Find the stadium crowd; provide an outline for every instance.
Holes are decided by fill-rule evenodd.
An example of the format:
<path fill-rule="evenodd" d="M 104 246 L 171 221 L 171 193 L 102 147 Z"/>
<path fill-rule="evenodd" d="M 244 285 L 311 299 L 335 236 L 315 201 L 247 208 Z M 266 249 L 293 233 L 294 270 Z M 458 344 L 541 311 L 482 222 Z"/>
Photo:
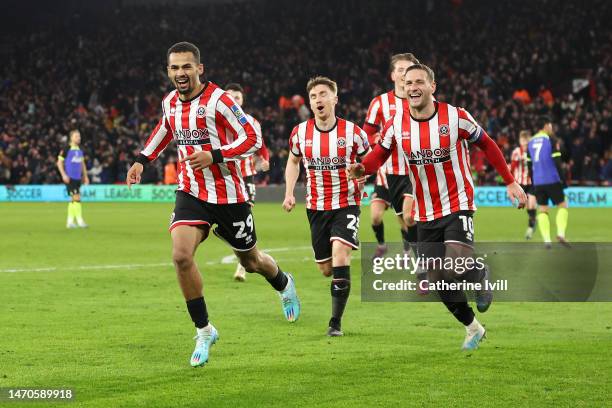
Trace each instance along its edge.
<path fill-rule="evenodd" d="M 122 6 L 120 2 L 109 2 L 113 7 L 74 2 L 71 11 L 50 7 L 30 17 L 19 5 L 0 18 L 4 27 L 0 51 L 5 62 L 0 67 L 0 184 L 61 183 L 55 162 L 71 128 L 80 129 L 92 183 L 115 183 L 125 181 L 126 172 L 159 117 L 161 96 L 171 87 L 165 75 L 165 52 L 171 44 L 187 39 L 201 48 L 206 78 L 220 85 L 239 81 L 247 90 L 245 110 L 260 120 L 271 155 L 271 172 L 260 176 L 260 183 L 282 183 L 288 136 L 293 126 L 309 114 L 304 87 L 309 76 L 324 74 L 339 82 L 339 114 L 362 125 L 368 105 L 373 96 L 389 89 L 388 60 L 391 53 L 412 52 L 437 72 L 437 99 L 467 108 L 502 148 L 508 159 L 521 129 L 533 130 L 534 119 L 541 114 L 551 114 L 564 151 L 568 182 L 586 185 L 612 184 L 612 75 L 612 35 L 605 18 L 612 10 L 607 0 L 593 0 L 589 8 L 572 1 L 542 1 L 492 2 L 484 0 L 391 0 L 384 3 L 357 0 L 284 2 L 280 0 L 213 3 L 197 9 L 171 6 Z M 479 184 L 497 183 L 480 154 L 474 151 L 471 163 Z M 148 167 L 142 182 L 162 182 L 164 165 L 176 153 L 171 146 L 155 166 Z M 12 18 L 19 13 L 21 22 Z"/>

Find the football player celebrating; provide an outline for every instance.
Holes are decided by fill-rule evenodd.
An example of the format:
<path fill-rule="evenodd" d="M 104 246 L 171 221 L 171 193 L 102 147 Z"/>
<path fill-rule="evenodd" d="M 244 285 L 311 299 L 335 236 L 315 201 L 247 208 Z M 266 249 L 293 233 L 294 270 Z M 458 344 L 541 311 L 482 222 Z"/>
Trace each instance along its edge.
<path fill-rule="evenodd" d="M 518 202 L 518 207 L 523 208 L 527 198 L 519 184 L 515 181 L 499 148 L 466 110 L 441 102 L 435 101 L 433 97 L 436 85 L 433 71 L 425 65 L 416 64 L 406 69 L 405 88 L 409 103 L 409 109 L 400 111 L 385 125 L 381 141 L 364 159 L 362 163 L 349 165 L 349 173 L 352 178 L 374 173 L 400 145 L 409 163 L 410 176 L 415 192 L 415 213 L 420 255 L 425 258 L 464 259 L 472 257 L 474 238 L 473 214 L 476 209 L 474 202 L 474 187 L 470 172 L 468 145 L 473 144 L 482 149 L 488 160 L 504 179 L 510 199 Z M 487 311 L 492 301 L 492 291 L 486 287 L 490 275 L 485 264 L 473 262 L 474 267 L 468 269 L 450 268 L 456 263 L 444 261 L 433 267 L 428 265 L 429 281 L 433 283 L 459 280 L 481 284 L 481 289 L 476 292 L 477 309 L 481 312 Z M 444 287 L 438 291 L 441 300 L 456 319 L 466 327 L 466 335 L 462 349 L 475 350 L 486 333 L 468 303 L 466 295 L 463 290 L 448 290 Z"/>
<path fill-rule="evenodd" d="M 293 129 L 289 142 L 290 151 L 285 173 L 286 189 L 283 207 L 289 213 L 295 206 L 294 188 L 300 172 L 300 160 L 304 163 L 307 178 L 306 199 L 307 215 L 311 232 L 311 240 L 316 262 L 323 275 L 327 277 L 332 276 L 331 287 L 332 310 L 327 336 L 342 336 L 341 321 L 350 291 L 350 273 L 351 251 L 359 248 L 358 234 L 362 180 L 349 180 L 346 173 L 347 164 L 355 163 L 357 157 L 366 153 L 369 148 L 366 133 L 356 125 L 335 115 L 335 107 L 338 101 L 337 92 L 337 83 L 328 78 L 319 76 L 311 79 L 306 88 L 314 118 L 301 123 Z"/>

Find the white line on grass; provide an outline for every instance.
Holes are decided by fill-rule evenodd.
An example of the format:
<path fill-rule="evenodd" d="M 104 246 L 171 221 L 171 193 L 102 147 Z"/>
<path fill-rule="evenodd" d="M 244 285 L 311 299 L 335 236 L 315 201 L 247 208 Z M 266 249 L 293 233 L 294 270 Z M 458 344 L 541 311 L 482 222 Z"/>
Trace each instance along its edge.
<path fill-rule="evenodd" d="M 62 270 L 93 270 L 116 269 L 134 269 L 154 267 L 166 267 L 174 265 L 170 262 L 165 262 L 163 263 L 149 263 L 127 264 L 111 264 L 97 265 L 75 266 L 53 267 L 25 268 L 14 268 L 0 269 L 0 273 L 40 272 L 52 272 Z M 222 257 L 221 261 L 206 261 L 204 265 L 231 264 L 237 262 L 237 258 L 233 255 Z M 278 248 L 264 249 L 263 251 L 267 253 L 272 252 L 287 252 L 293 250 L 299 250 L 308 249 L 311 247 L 284 247 L 282 248 Z"/>

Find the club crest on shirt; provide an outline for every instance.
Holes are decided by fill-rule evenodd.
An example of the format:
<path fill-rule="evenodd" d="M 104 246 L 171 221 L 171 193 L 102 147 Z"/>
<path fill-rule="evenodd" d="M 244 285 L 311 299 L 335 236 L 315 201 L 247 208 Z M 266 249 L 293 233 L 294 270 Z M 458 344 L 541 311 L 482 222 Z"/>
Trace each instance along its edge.
<path fill-rule="evenodd" d="M 446 124 L 441 124 L 439 127 L 439 134 L 442 136 L 448 136 L 450 132 L 450 129 L 448 125 Z"/>
<path fill-rule="evenodd" d="M 311 139 L 307 139 L 305 142 L 305 146 L 308 147 L 312 147 L 312 145 L 313 143 Z"/>
<path fill-rule="evenodd" d="M 197 109 L 196 116 L 199 118 L 203 118 L 205 115 L 205 107 L 201 106 Z"/>
<path fill-rule="evenodd" d="M 170 115 L 174 115 L 175 113 L 175 109 L 176 108 L 172 107 L 170 109 Z"/>
<path fill-rule="evenodd" d="M 232 109 L 231 110 L 238 120 L 240 124 L 245 125 L 247 124 L 247 120 L 246 117 L 240 108 L 236 105 L 232 105 L 230 109 Z"/>
<path fill-rule="evenodd" d="M 337 146 L 341 148 L 345 147 L 346 146 L 346 142 L 344 138 L 339 138 L 337 141 Z"/>

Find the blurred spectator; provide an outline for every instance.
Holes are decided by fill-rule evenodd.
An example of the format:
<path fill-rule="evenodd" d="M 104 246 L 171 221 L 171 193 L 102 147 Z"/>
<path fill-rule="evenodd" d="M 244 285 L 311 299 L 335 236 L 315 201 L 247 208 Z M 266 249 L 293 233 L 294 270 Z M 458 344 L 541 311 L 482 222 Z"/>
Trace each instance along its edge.
<path fill-rule="evenodd" d="M 166 165 L 164 167 L 164 184 L 177 184 L 178 180 L 177 173 L 177 167 L 176 160 L 174 157 L 170 157 Z"/>
<path fill-rule="evenodd" d="M 611 37 L 606 16 L 612 14 L 611 1 L 592 0 L 588 7 L 577 2 L 544 0 L 507 2 L 442 0 L 424 4 L 417 0 L 387 0 L 383 8 L 376 2 L 357 0 L 287 2 L 280 0 L 264 0 L 248 2 L 207 2 L 204 13 L 202 6 L 133 5 L 129 2 L 70 2 L 62 7 L 40 6 L 33 12 L 25 2 L 13 3 L 0 14 L 3 33 L 1 51 L 4 63 L 0 67 L 0 183 L 60 183 L 54 163 L 72 127 L 80 129 L 92 182 L 122 183 L 127 169 L 156 123 L 161 111 L 161 98 L 170 88 L 165 72 L 165 51 L 175 42 L 189 39 L 201 47 L 206 78 L 220 84 L 239 82 L 247 89 L 248 111 L 260 121 L 271 154 L 269 175 L 257 178 L 262 182 L 281 183 L 287 154 L 287 140 L 292 127 L 310 115 L 304 87 L 309 77 L 322 74 L 339 81 L 338 114 L 361 125 L 372 97 L 391 88 L 387 63 L 391 54 L 410 51 L 435 70 L 438 84 L 436 98 L 469 109 L 508 155 L 521 129 L 533 129 L 534 118 L 545 113 L 554 117 L 558 136 L 564 141 L 569 155 L 565 158 L 574 183 L 600 183 L 609 166 L 609 158 L 612 103 L 612 68 Z M 142 181 L 158 183 L 165 180 L 164 164 L 177 153 L 172 144 L 156 164 L 148 167 Z M 474 155 L 479 183 L 497 183 L 493 175 Z M 312 30 L 314 20 L 326 30 Z M 410 10 L 411 20 L 398 10 Z M 190 24 L 184 25 L 185 15 L 190 15 Z"/>

